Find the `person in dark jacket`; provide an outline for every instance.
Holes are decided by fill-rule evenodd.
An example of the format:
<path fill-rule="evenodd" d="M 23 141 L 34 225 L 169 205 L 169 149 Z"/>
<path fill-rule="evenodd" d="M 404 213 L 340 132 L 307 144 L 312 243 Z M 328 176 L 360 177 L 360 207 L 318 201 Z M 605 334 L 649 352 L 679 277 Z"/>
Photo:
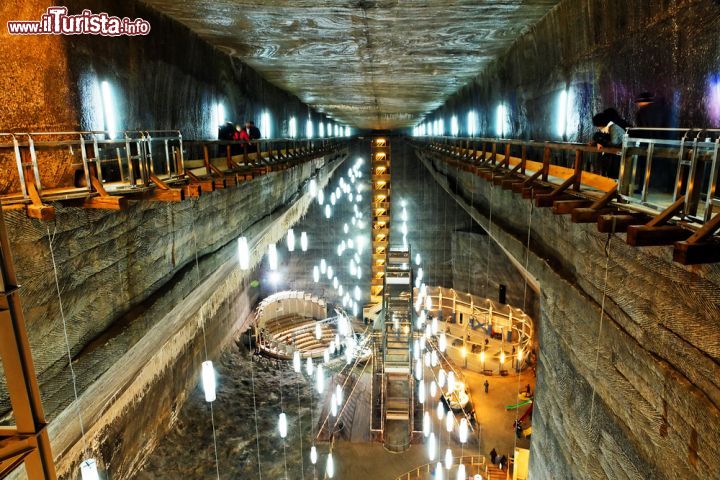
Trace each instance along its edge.
<path fill-rule="evenodd" d="M 226 122 L 225 124 L 219 127 L 218 132 L 218 139 L 221 140 L 228 141 L 233 139 L 234 132 L 236 127 L 230 122 Z"/>
<path fill-rule="evenodd" d="M 490 453 L 491 461 L 492 465 L 496 463 L 497 453 L 495 449 L 496 448 L 493 448 Z"/>
<path fill-rule="evenodd" d="M 613 109 L 608 109 L 595 115 L 592 120 L 594 126 L 599 129 L 593 137 L 593 143 L 597 145 L 599 151 L 602 151 L 604 147 L 617 147 L 621 146 L 625 135 L 625 129 L 630 125 Z M 600 174 L 609 178 L 617 178 L 619 174 L 619 158 L 614 155 L 607 155 L 603 153 L 600 159 Z"/>
<path fill-rule="evenodd" d="M 249 136 L 251 140 L 257 140 L 262 138 L 261 131 L 257 128 L 253 120 L 248 120 L 245 125 L 245 126 L 248 131 Z"/>

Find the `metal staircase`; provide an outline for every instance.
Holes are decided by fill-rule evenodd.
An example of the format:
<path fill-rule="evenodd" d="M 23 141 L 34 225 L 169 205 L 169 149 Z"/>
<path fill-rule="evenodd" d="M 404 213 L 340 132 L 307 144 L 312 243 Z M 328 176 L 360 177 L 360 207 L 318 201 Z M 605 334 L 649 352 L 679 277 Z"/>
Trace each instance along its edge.
<path fill-rule="evenodd" d="M 403 451 L 410 447 L 414 414 L 413 401 L 414 385 L 412 373 L 413 307 L 412 274 L 409 247 L 390 247 L 387 253 L 383 294 L 383 355 L 384 377 L 384 444 L 387 449 L 393 451 Z"/>

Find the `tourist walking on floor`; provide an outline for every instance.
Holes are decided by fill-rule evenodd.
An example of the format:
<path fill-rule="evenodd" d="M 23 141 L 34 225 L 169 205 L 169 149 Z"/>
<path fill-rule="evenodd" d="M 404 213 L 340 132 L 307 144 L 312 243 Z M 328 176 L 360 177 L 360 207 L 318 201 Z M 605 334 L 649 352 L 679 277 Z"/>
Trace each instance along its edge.
<path fill-rule="evenodd" d="M 486 393 L 487 395 L 489 388 L 489 383 L 486 379 L 483 385 L 484 385 L 485 394 Z"/>
<path fill-rule="evenodd" d="M 491 463 L 494 464 L 496 463 L 497 453 L 495 449 L 496 448 L 493 448 L 490 453 Z"/>

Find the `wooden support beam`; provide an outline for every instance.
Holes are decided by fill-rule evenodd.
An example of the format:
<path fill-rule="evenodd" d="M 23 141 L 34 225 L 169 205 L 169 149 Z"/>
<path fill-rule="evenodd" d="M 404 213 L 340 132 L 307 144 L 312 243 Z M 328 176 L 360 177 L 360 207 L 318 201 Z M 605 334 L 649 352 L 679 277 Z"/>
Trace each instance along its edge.
<path fill-rule="evenodd" d="M 702 242 L 695 242 L 691 243 L 689 240 L 676 242 L 674 246 L 673 258 L 675 262 L 685 265 L 689 265 L 711 263 L 715 263 L 720 262 L 720 240 L 712 239 Z"/>
<path fill-rule="evenodd" d="M 143 195 L 143 198 L 150 201 L 175 202 L 179 202 L 184 199 L 183 190 L 171 188 L 167 190 L 159 189 L 154 189 L 150 190 Z"/>
<path fill-rule="evenodd" d="M 83 199 L 79 206 L 83 208 L 117 210 L 126 210 L 129 206 L 129 200 L 123 196 L 113 196 L 109 195 L 105 196 L 100 195 L 98 196 L 94 196 Z"/>
<path fill-rule="evenodd" d="M 685 240 L 690 236 L 692 232 L 679 226 L 671 225 L 652 226 L 642 225 L 630 225 L 627 230 L 627 243 L 632 246 L 638 247 L 643 246 L 655 246 L 670 245 L 681 240 Z"/>
<path fill-rule="evenodd" d="M 610 215 L 618 213 L 617 209 L 611 208 L 600 208 L 598 209 L 590 207 L 591 208 L 576 208 L 571 211 L 571 219 L 572 223 L 596 223 L 601 215 Z"/>
<path fill-rule="evenodd" d="M 548 207 L 552 206 L 554 200 L 559 198 L 559 196 L 575 183 L 575 177 L 571 177 L 566 179 L 562 184 L 554 189 L 550 193 L 544 194 L 540 194 L 536 195 L 536 206 L 541 207 Z"/>
<path fill-rule="evenodd" d="M 618 233 L 626 232 L 629 226 L 634 225 L 643 225 L 647 220 L 647 216 L 639 214 L 628 213 L 624 214 L 616 214 L 600 215 L 597 220 L 598 231 L 602 233 L 609 233 L 613 232 Z"/>
<path fill-rule="evenodd" d="M 588 200 L 576 199 L 570 199 L 568 200 L 555 200 L 552 206 L 552 210 L 554 214 L 562 215 L 567 214 L 572 214 L 575 209 L 589 206 L 592 202 Z"/>
<path fill-rule="evenodd" d="M 202 190 L 202 186 L 197 183 L 189 183 L 182 186 L 183 194 L 185 198 L 197 198 L 201 196 Z"/>
<path fill-rule="evenodd" d="M 214 182 L 212 179 L 202 178 L 198 177 L 189 170 L 187 170 L 186 173 L 191 183 L 192 184 L 196 184 L 200 186 L 202 192 L 208 193 L 213 192 L 215 188 L 214 186 Z"/>
<path fill-rule="evenodd" d="M 720 228 L 720 213 L 718 213 L 707 222 L 686 240 L 675 243 L 674 256 L 675 261 L 684 265 L 720 262 L 720 239 L 712 237 Z"/>
<path fill-rule="evenodd" d="M 34 182 L 28 180 L 27 185 L 27 189 L 32 203 L 27 206 L 27 215 L 31 218 L 47 221 L 55 219 L 55 208 L 51 206 L 43 204 Z"/>
<path fill-rule="evenodd" d="M 685 196 L 681 196 L 671 205 L 654 217 L 644 225 L 632 225 L 627 228 L 627 244 L 634 246 L 651 246 L 670 245 L 678 241 L 687 239 L 691 236 L 692 232 L 679 226 L 667 225 L 668 221 L 675 215 L 683 209 Z"/>

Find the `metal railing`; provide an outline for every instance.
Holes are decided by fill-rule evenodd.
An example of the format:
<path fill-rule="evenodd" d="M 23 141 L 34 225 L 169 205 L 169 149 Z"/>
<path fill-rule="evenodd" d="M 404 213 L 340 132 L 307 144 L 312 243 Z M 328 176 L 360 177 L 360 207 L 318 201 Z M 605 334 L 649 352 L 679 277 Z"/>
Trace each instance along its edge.
<path fill-rule="evenodd" d="M 487 463 L 484 456 L 474 455 L 468 455 L 470 456 L 453 457 L 453 465 L 458 465 L 463 464 L 466 468 L 466 475 L 473 475 L 479 473 L 487 479 Z M 437 462 L 422 465 L 395 478 L 395 480 L 404 480 L 431 479 Z M 453 476 L 448 475 L 449 478 L 453 478 Z"/>
<path fill-rule="evenodd" d="M 620 148 L 602 148 L 587 144 L 494 138 L 414 137 L 412 141 L 461 165 L 492 169 L 496 176 L 524 175 L 528 181 L 554 188 L 553 197 L 567 191 L 586 197 L 590 200 L 598 200 L 597 195 L 587 195 L 587 192 L 612 193 L 616 188 L 618 193 L 615 204 L 632 211 L 654 216 L 670 207 L 677 201 L 682 200 L 681 218 L 690 224 L 703 225 L 711 221 L 720 207 L 720 196 L 718 151 L 720 147 L 720 130 L 706 129 L 643 129 L 633 128 L 628 130 Z"/>
<path fill-rule="evenodd" d="M 718 180 L 718 152 L 720 148 L 720 130 L 696 129 L 658 129 L 634 128 L 628 130 L 623 141 L 618 187 L 619 196 L 628 203 L 641 205 L 659 211 L 666 209 L 680 198 L 684 198 L 683 215 L 690 220 L 700 223 L 706 223 L 713 217 L 714 207 L 720 207 Z"/>
<path fill-rule="evenodd" d="M 137 130 L 115 133 L 100 131 L 0 133 L 0 168 L 5 174 L 0 181 L 0 197 L 6 205 L 44 200 L 59 200 L 86 197 L 98 192 L 113 195 L 136 193 L 150 188 L 187 181 L 190 169 L 205 168 L 203 175 L 220 175 L 229 170 L 244 170 L 302 160 L 311 156 L 333 151 L 346 139 L 332 138 L 309 140 L 281 139 L 266 139 L 250 142 L 242 142 L 211 140 L 185 140 L 179 130 Z"/>

